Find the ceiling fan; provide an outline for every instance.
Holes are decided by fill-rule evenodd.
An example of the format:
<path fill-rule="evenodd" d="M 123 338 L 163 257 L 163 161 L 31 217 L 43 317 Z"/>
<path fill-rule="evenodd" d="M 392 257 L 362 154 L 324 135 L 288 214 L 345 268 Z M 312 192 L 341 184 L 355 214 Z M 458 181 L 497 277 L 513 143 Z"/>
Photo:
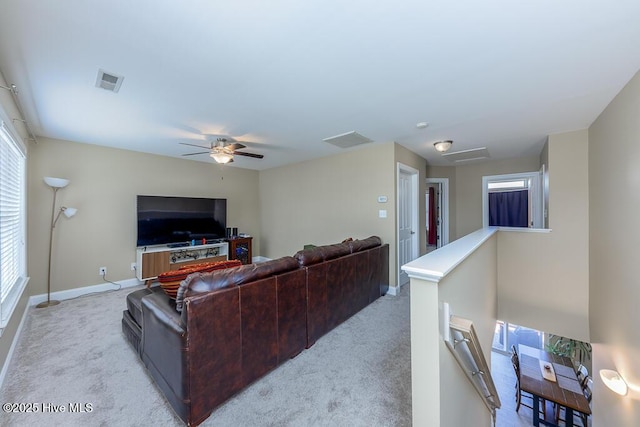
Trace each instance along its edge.
<path fill-rule="evenodd" d="M 208 150 L 206 151 L 183 154 L 183 156 L 188 156 L 204 154 L 208 154 L 218 163 L 224 164 L 232 162 L 234 155 L 238 155 L 260 159 L 264 158 L 264 155 L 240 151 L 236 151 L 247 147 L 246 146 L 237 141 L 228 139 L 223 137 L 219 137 L 214 141 L 210 141 L 210 147 L 187 143 L 180 143 L 180 144 Z"/>

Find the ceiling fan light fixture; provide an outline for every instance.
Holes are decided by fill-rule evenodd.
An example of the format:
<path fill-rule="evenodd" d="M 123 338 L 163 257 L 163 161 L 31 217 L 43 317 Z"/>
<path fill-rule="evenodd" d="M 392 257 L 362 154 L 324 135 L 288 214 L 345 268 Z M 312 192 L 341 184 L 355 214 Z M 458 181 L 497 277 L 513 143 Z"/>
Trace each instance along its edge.
<path fill-rule="evenodd" d="M 223 152 L 213 152 L 209 155 L 218 163 L 223 164 L 229 163 L 233 158 L 231 154 Z"/>
<path fill-rule="evenodd" d="M 443 153 L 447 151 L 452 147 L 453 141 L 451 140 L 446 140 L 442 141 L 439 141 L 434 143 L 434 147 L 437 152 Z"/>

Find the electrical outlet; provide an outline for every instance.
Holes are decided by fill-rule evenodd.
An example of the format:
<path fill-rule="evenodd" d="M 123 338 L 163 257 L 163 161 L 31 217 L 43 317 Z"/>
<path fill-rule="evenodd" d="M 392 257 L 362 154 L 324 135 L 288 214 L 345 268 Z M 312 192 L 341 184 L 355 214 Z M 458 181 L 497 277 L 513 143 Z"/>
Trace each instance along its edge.
<path fill-rule="evenodd" d="M 130 267 L 131 271 L 135 271 L 137 267 L 137 263 L 135 262 L 131 262 L 131 263 Z"/>
<path fill-rule="evenodd" d="M 107 267 L 100 267 L 99 270 L 99 275 L 101 276 L 105 276 L 107 273 Z"/>

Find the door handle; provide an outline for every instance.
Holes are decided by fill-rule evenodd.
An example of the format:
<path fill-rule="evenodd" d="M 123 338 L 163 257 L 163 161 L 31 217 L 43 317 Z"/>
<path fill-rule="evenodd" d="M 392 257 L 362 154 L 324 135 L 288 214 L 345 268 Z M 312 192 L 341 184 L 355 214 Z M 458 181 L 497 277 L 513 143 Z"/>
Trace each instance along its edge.
<path fill-rule="evenodd" d="M 413 232 L 415 231 L 411 231 L 410 234 L 412 234 L 412 235 L 417 233 Z"/>

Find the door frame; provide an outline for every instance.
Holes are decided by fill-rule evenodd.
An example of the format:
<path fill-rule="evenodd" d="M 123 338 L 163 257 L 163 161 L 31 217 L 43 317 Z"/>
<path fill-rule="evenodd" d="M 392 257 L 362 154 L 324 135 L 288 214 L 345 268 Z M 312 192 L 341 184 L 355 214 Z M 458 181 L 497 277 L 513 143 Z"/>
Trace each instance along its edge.
<path fill-rule="evenodd" d="M 396 285 L 395 289 L 389 288 L 391 295 L 396 295 L 402 285 L 400 279 L 402 271 L 400 261 L 400 227 L 399 214 L 401 202 L 400 179 L 400 174 L 403 173 L 410 175 L 410 197 L 412 201 L 411 208 L 411 226 L 413 230 L 419 230 L 419 187 L 418 183 L 419 177 L 419 170 L 399 162 L 398 161 L 396 175 L 396 222 L 395 226 L 396 230 Z M 413 235 L 411 244 L 413 253 L 416 259 L 419 255 L 419 238 L 420 234 L 416 231 Z"/>
<path fill-rule="evenodd" d="M 426 178 L 426 184 L 440 184 L 442 196 L 441 216 L 442 226 L 441 247 L 449 243 L 449 178 Z"/>

